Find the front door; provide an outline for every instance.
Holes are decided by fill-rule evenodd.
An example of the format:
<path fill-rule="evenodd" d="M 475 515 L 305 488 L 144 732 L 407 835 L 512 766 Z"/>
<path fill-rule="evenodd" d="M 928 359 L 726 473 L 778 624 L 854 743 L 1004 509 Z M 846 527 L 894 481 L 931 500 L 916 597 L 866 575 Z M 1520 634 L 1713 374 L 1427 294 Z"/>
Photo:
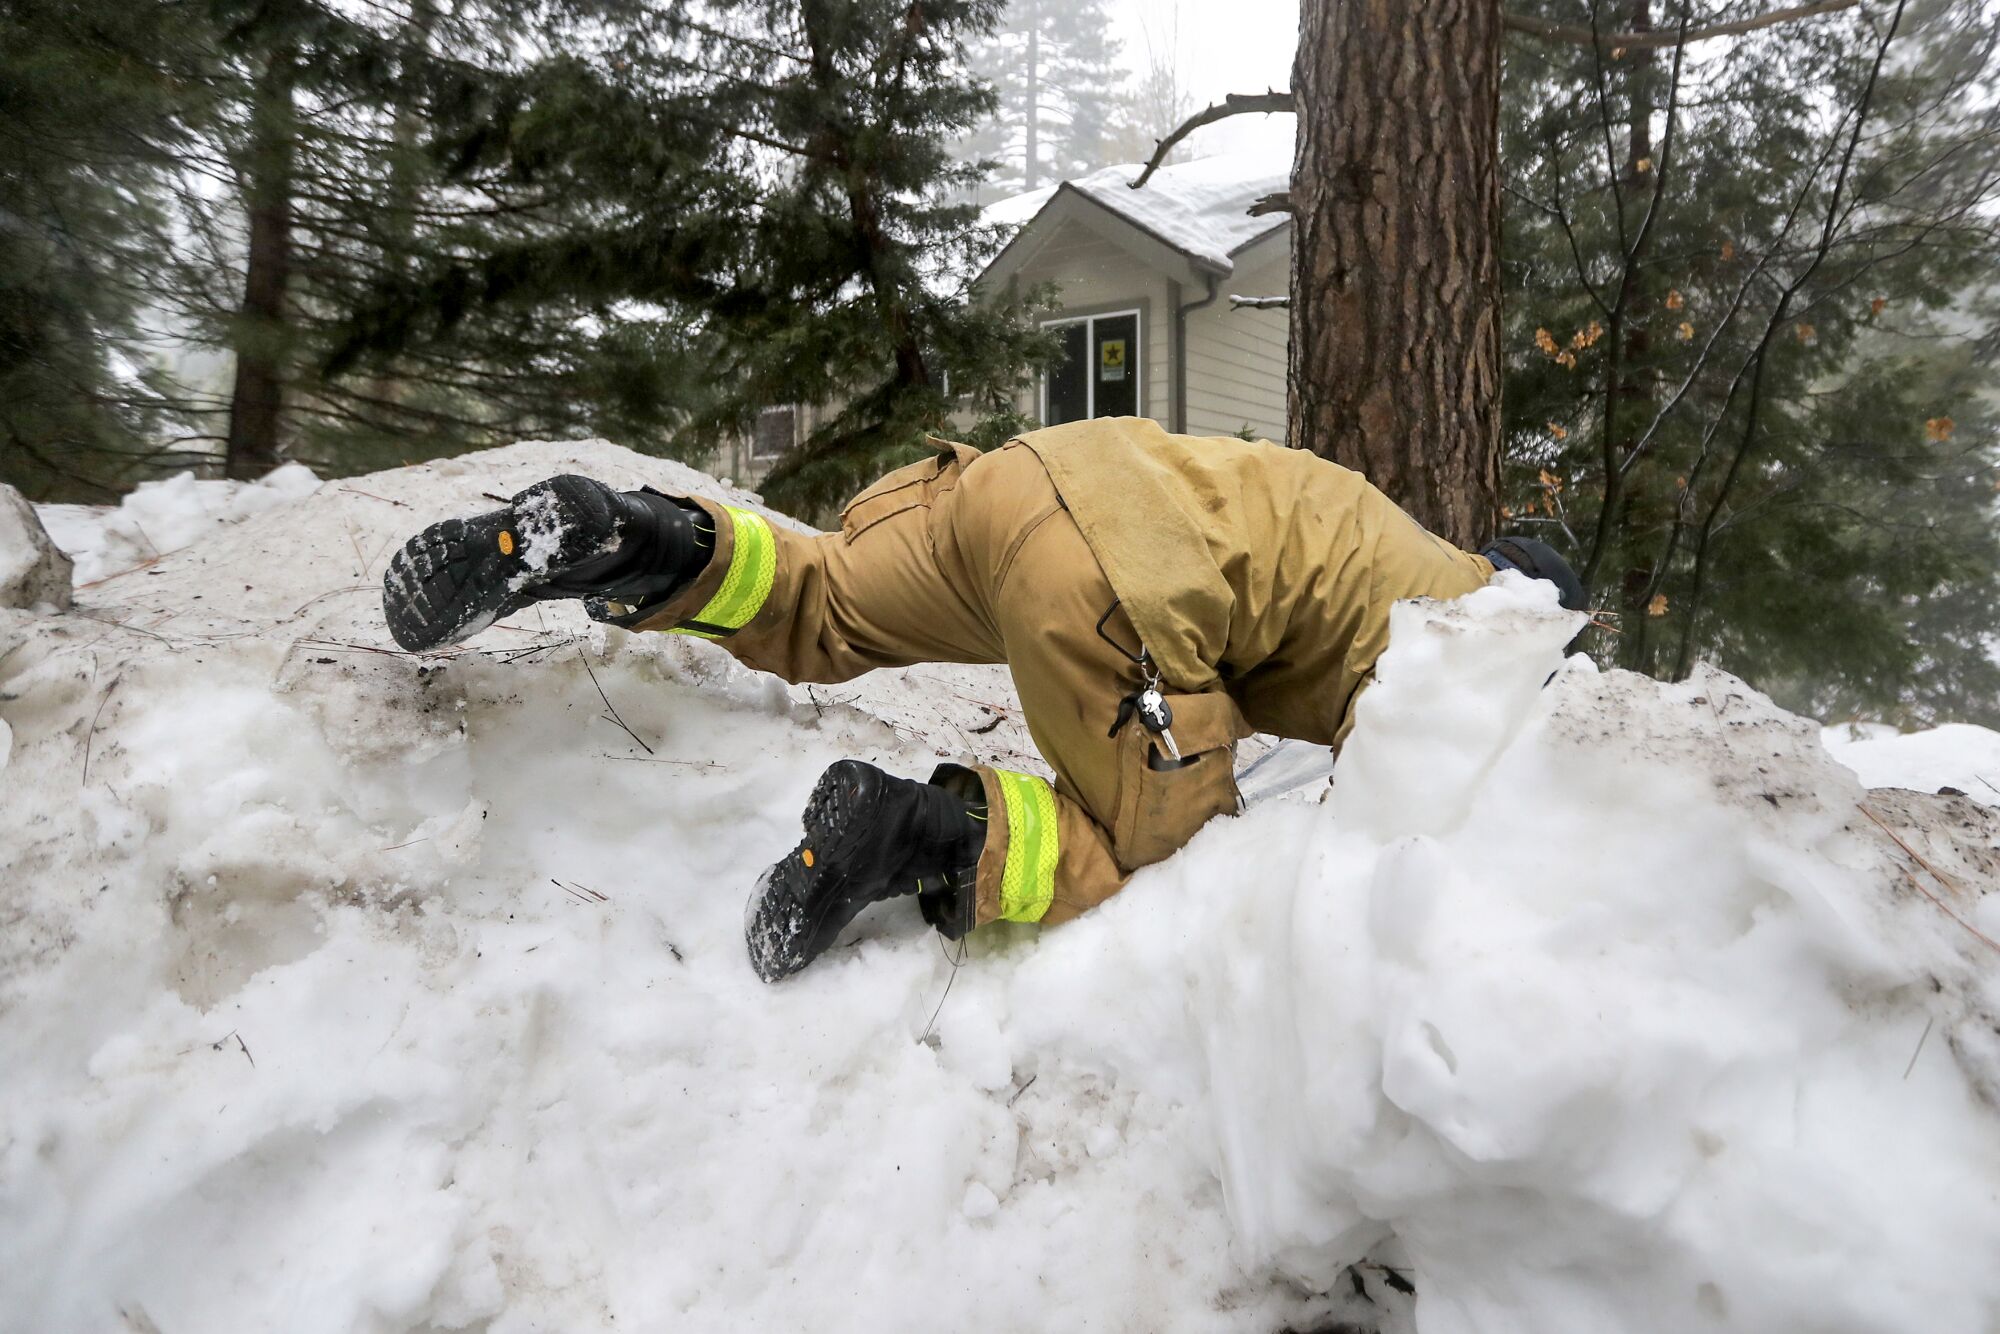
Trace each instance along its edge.
<path fill-rule="evenodd" d="M 1138 414 L 1137 367 L 1134 357 L 1137 345 L 1137 317 L 1131 313 L 1092 320 L 1092 362 L 1095 377 L 1092 417 L 1129 416 Z"/>
<path fill-rule="evenodd" d="M 1042 420 L 1047 426 L 1098 417 L 1139 415 L 1141 402 L 1138 311 L 1129 311 L 1052 322 L 1044 326 L 1056 335 L 1060 349 L 1045 374 Z"/>

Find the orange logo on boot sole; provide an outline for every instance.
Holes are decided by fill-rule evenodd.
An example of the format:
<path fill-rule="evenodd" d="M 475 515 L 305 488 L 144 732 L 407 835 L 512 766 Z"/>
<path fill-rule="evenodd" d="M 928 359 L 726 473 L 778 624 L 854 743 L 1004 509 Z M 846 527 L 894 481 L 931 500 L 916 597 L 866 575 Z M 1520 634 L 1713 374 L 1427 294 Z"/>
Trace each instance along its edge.
<path fill-rule="evenodd" d="M 514 537 L 510 531 L 502 530 L 498 535 L 497 541 L 499 549 L 502 555 L 512 556 L 515 545 Z"/>

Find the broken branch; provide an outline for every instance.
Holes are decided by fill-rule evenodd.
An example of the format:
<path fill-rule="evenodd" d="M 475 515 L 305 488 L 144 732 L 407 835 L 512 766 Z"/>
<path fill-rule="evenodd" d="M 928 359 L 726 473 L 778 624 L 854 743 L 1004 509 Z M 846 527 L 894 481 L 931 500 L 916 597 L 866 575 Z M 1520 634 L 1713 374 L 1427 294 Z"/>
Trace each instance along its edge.
<path fill-rule="evenodd" d="M 1129 184 L 1135 190 L 1144 186 L 1174 147 L 1197 129 L 1230 117 L 1245 114 L 1273 114 L 1293 111 L 1296 107 L 1291 91 L 1270 90 L 1263 94 L 1227 94 L 1222 102 L 1213 104 L 1192 116 L 1156 143 L 1155 149 L 1139 176 Z"/>

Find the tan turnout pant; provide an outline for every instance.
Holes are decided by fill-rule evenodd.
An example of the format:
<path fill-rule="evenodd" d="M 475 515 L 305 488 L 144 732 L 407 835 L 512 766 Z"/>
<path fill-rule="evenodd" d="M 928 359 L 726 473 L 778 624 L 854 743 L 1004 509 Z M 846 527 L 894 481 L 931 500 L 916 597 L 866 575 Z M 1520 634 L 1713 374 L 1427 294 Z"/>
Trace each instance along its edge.
<path fill-rule="evenodd" d="M 717 547 L 704 574 L 638 626 L 714 637 L 743 662 L 793 682 L 839 682 L 873 669 L 926 662 L 1005 663 L 1011 668 L 1032 737 L 1056 775 L 1055 783 L 978 766 L 990 820 L 971 920 L 1065 921 L 1116 893 L 1131 872 L 1177 851 L 1209 818 L 1238 809 L 1232 748 L 1253 727 L 1322 742 L 1336 741 L 1350 702 L 1332 690 L 1356 638 L 1329 589 L 1354 575 L 1332 534 L 1313 517 L 1335 512 L 1357 483 L 1340 469 L 1325 469 L 1325 505 L 1305 496 L 1304 520 L 1255 531 L 1261 574 L 1233 576 L 1239 614 L 1230 639 L 1256 646 L 1252 661 L 1216 664 L 1217 686 L 1199 695 L 1167 692 L 1179 762 L 1136 719 L 1109 736 L 1121 700 L 1141 688 L 1140 643 L 1095 557 L 1033 449 L 1015 443 L 985 455 L 968 448 L 890 474 L 849 503 L 838 532 L 807 536 L 775 528 L 756 514 L 693 497 L 717 522 Z"/>

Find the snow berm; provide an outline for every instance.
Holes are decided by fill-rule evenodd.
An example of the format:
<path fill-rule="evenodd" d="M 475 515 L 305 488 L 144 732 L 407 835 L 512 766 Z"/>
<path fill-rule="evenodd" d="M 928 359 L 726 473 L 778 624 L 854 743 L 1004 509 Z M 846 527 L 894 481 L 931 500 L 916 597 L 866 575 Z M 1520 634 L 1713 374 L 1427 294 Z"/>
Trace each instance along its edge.
<path fill-rule="evenodd" d="M 596 442 L 530 445 L 307 488 L 305 478 L 158 507 L 136 544 L 113 513 L 60 515 L 51 530 L 83 555 L 75 609 L 0 611 L 0 1328 L 32 1330 L 1314 1330 L 1864 1330 L 1989 1331 L 2000 1326 L 2000 811 L 1977 798 L 1993 733 L 1859 742 L 1929 747 L 1909 763 L 1968 796 L 1865 789 L 1807 723 L 1719 672 L 1668 686 L 1561 656 L 1576 620 L 1516 575 L 1453 604 L 1406 604 L 1330 788 L 1294 753 L 1260 747 L 1255 802 L 1066 927 L 980 931 L 958 971 L 904 902 L 863 916 L 846 943 L 790 983 L 763 986 L 743 959 L 743 895 L 795 838 L 798 806 L 825 764 L 850 754 L 917 776 L 943 755 L 1037 767 L 1003 670 L 931 666 L 808 690 L 745 671 L 709 643 L 593 627 L 572 605 L 538 605 L 443 656 L 395 652 L 376 602 L 383 561 L 411 531 L 563 471 L 755 502 L 701 474 Z"/>

